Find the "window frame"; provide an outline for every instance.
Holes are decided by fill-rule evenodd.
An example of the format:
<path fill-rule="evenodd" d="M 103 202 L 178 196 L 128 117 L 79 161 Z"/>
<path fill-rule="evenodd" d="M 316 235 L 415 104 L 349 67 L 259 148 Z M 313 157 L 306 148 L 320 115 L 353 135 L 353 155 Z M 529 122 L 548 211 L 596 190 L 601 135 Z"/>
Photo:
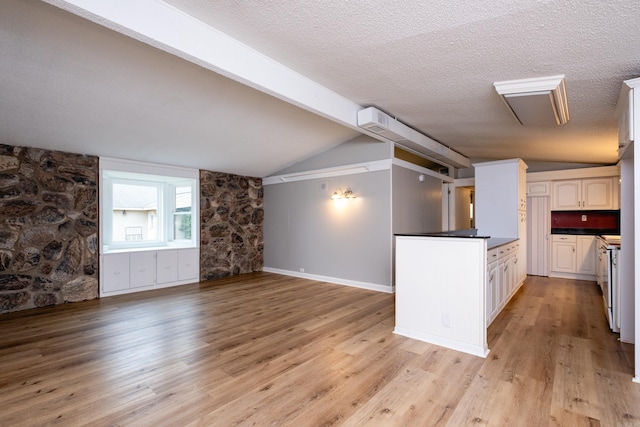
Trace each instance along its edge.
<path fill-rule="evenodd" d="M 100 197 L 101 203 L 100 236 L 102 253 L 134 251 L 148 249 L 173 248 L 193 248 L 199 246 L 199 211 L 199 170 L 116 159 L 106 158 L 100 158 Z M 157 222 L 157 239 L 151 240 L 113 240 L 113 184 L 126 184 L 156 187 L 158 191 Z M 176 203 L 176 190 L 180 187 L 191 187 L 191 208 L 189 212 L 191 216 L 191 239 L 176 239 L 174 234 L 175 216 L 177 212 Z"/>

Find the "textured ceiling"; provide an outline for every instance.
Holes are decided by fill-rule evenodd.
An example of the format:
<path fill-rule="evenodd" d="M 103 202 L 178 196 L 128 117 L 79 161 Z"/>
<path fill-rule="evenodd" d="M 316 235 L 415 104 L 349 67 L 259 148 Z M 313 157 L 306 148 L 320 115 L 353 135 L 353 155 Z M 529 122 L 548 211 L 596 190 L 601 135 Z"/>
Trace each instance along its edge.
<path fill-rule="evenodd" d="M 448 1 L 354 1 L 168 0 L 170 4 L 358 104 L 376 106 L 472 159 L 522 158 L 529 162 L 563 162 L 610 164 L 617 162 L 617 129 L 614 111 L 622 81 L 640 75 L 640 2 L 615 0 L 529 1 L 480 0 L 472 2 Z M 357 135 L 355 131 L 247 87 L 198 66 L 46 4 L 33 1 L 3 0 L 0 16 L 0 89 L 0 142 L 42 146 L 120 157 L 136 158 L 258 176 L 264 176 Z M 544 128 L 519 126 L 493 89 L 494 81 L 544 76 L 565 73 L 571 120 L 567 125 Z"/>

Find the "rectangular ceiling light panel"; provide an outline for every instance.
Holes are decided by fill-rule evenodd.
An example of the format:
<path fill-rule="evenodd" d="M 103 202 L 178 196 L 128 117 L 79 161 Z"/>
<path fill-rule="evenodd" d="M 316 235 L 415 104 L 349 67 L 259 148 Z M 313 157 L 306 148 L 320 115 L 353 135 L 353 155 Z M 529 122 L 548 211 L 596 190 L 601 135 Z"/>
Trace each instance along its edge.
<path fill-rule="evenodd" d="M 569 113 L 563 74 L 549 77 L 495 82 L 494 86 L 496 90 L 515 117 L 523 125 L 561 125 L 567 123 L 569 119 Z"/>

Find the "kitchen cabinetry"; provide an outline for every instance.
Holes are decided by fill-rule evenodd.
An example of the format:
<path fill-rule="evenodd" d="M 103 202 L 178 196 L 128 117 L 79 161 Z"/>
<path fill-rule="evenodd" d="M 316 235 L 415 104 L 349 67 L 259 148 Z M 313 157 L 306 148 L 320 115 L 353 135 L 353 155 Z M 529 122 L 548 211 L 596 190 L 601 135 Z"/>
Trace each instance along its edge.
<path fill-rule="evenodd" d="M 527 197 L 535 197 L 550 196 L 550 190 L 551 184 L 548 180 L 543 182 L 537 182 L 527 183 L 527 189 L 526 193 Z"/>
<path fill-rule="evenodd" d="M 497 278 L 500 287 L 498 312 L 510 298 L 514 291 L 526 278 L 526 262 L 527 200 L 526 165 L 520 158 L 500 161 L 479 163 L 475 164 L 476 226 L 479 234 L 493 237 L 514 238 L 519 240 L 506 247 L 500 247 L 498 252 L 506 251 L 502 254 L 498 253 Z M 505 258 L 508 253 L 509 257 Z"/>
<path fill-rule="evenodd" d="M 595 210 L 618 209 L 619 205 L 614 178 L 594 178 L 592 179 L 583 179 L 554 181 L 552 187 L 552 210 Z"/>
<path fill-rule="evenodd" d="M 520 244 L 516 241 L 491 249 L 487 253 L 486 311 L 487 327 L 506 305 L 523 283 L 527 272 L 523 274 L 522 263 L 519 262 L 520 258 L 519 248 Z"/>
<path fill-rule="evenodd" d="M 487 235 L 493 237 L 501 237 L 524 238 L 526 234 L 526 172 L 527 166 L 520 158 L 500 161 L 475 163 L 475 198 L 476 226 L 480 235 Z M 524 229 L 521 227 L 524 222 Z"/>
<path fill-rule="evenodd" d="M 552 258 L 551 277 L 562 277 L 586 280 L 596 280 L 596 248 L 594 236 L 559 235 L 553 235 L 552 240 Z"/>
<path fill-rule="evenodd" d="M 199 273 L 199 248 L 181 248 L 177 249 L 138 251 L 102 254 L 101 280 L 101 295 L 106 296 L 140 291 L 189 283 L 197 282 Z"/>
<path fill-rule="evenodd" d="M 595 236 L 577 236 L 577 258 L 576 273 L 594 276 L 596 275 L 596 240 Z"/>

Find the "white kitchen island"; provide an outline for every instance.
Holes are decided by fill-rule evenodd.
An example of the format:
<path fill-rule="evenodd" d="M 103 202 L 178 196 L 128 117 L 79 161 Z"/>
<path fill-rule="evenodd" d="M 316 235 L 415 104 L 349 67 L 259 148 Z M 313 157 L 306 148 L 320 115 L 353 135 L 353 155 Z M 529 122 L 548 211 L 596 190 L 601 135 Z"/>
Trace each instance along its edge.
<path fill-rule="evenodd" d="M 487 250 L 505 246 L 517 240 L 512 238 L 491 238 L 470 233 L 443 233 L 422 235 L 396 235 L 396 322 L 394 333 L 482 357 L 486 357 L 489 352 L 487 341 L 488 307 L 491 301 L 488 273 Z M 509 298 L 517 290 L 515 286 L 509 292 Z"/>

